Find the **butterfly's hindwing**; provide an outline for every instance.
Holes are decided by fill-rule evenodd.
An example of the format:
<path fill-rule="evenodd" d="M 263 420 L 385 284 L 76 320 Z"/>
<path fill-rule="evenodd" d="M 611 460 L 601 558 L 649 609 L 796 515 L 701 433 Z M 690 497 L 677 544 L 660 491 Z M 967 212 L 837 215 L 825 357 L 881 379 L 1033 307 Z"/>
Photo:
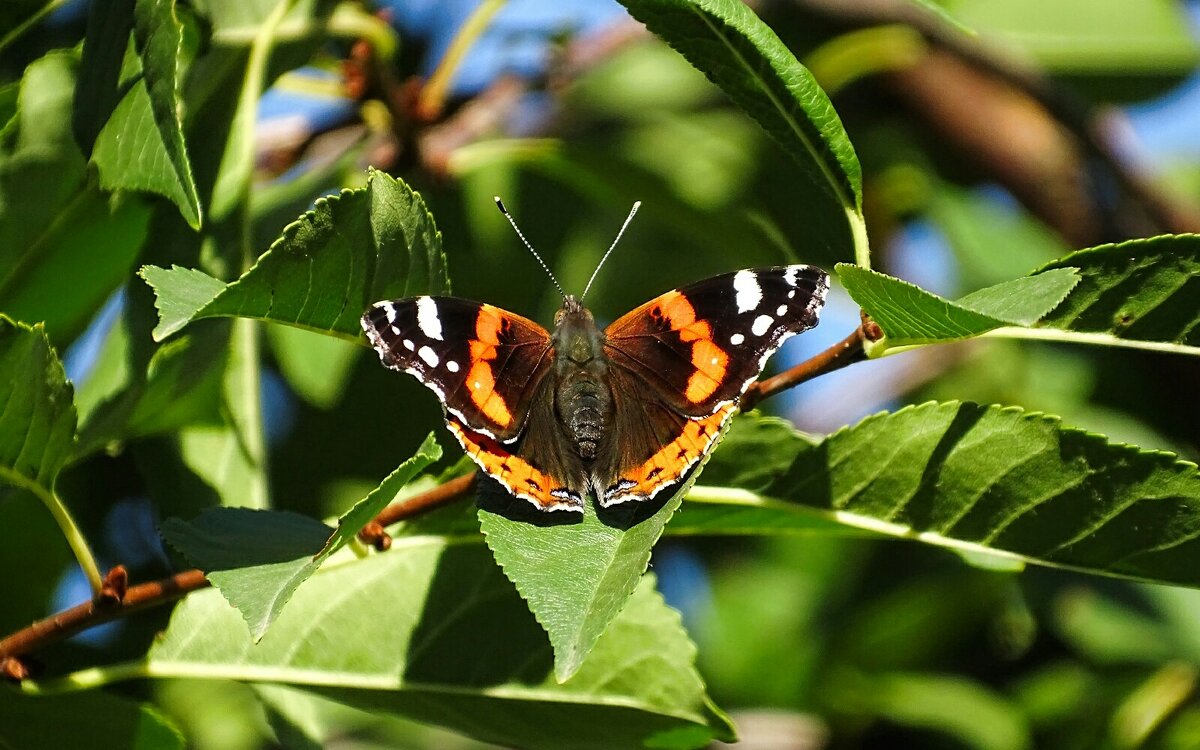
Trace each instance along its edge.
<path fill-rule="evenodd" d="M 363 315 L 362 326 L 385 366 L 411 373 L 438 395 L 448 412 L 469 429 L 505 443 L 515 440 L 523 428 L 533 393 L 554 359 L 548 332 L 536 323 L 486 304 L 456 298 L 424 296 L 376 303 Z"/>
<path fill-rule="evenodd" d="M 768 357 L 789 337 L 815 326 L 828 288 L 828 274 L 811 266 L 796 265 L 745 270 L 713 277 L 656 298 L 618 319 L 606 329 L 606 354 L 615 366 L 625 368 L 655 387 L 664 400 L 681 413 L 693 417 L 705 417 L 738 398 L 760 374 Z"/>

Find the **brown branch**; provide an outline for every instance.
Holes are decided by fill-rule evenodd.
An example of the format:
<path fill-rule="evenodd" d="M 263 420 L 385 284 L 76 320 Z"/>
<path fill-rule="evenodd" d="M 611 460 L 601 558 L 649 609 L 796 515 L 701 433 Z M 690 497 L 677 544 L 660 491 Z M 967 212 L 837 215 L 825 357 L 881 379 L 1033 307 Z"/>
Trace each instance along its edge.
<path fill-rule="evenodd" d="M 30 677 L 30 667 L 21 657 L 35 650 L 52 644 L 90 628 L 148 608 L 173 602 L 196 590 L 207 588 L 210 584 L 201 569 L 186 570 L 160 580 L 128 587 L 128 575 L 124 566 L 117 566 L 106 575 L 101 593 L 95 598 L 36 622 L 0 640 L 0 679 L 19 681 Z M 476 475 L 472 472 L 387 508 L 360 532 L 360 537 L 378 549 L 388 549 L 391 539 L 384 530 L 385 526 L 419 515 L 463 497 L 471 488 Z"/>
<path fill-rule="evenodd" d="M 183 571 L 167 578 L 122 589 L 119 582 L 126 577 L 123 566 L 118 566 L 106 576 L 105 590 L 95 599 L 75 606 L 32 624 L 0 641 L 0 673 L 14 679 L 28 677 L 28 670 L 18 658 L 32 651 L 59 641 L 89 628 L 150 607 L 174 601 L 193 591 L 210 586 L 202 571 L 194 569 Z"/>
<path fill-rule="evenodd" d="M 779 374 L 764 380 L 760 380 L 751 385 L 742 397 L 740 406 L 743 411 L 752 408 L 761 400 L 811 379 L 864 359 L 866 355 L 862 345 L 867 337 L 865 329 L 874 324 L 865 322 L 844 339 L 828 349 L 801 363 Z"/>
<path fill-rule="evenodd" d="M 429 490 L 387 507 L 359 532 L 358 539 L 382 552 L 390 547 L 391 538 L 384 529 L 390 525 L 422 514 L 465 497 L 472 489 L 477 473 L 473 471 Z"/>

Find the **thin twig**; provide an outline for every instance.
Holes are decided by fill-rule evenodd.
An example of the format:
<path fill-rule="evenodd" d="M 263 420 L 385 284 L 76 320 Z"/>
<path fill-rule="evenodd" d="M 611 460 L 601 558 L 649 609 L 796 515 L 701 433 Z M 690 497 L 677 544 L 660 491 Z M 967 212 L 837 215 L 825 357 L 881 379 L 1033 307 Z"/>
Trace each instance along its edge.
<path fill-rule="evenodd" d="M 36 649 L 49 645 L 84 630 L 143 609 L 174 601 L 190 592 L 209 586 L 202 571 L 193 569 L 180 572 L 167 578 L 130 587 L 122 592 L 119 586 L 112 587 L 111 593 L 107 585 L 104 593 L 95 599 L 75 606 L 32 624 L 0 641 L 0 669 L 11 675 L 15 666 L 9 662 Z M 122 577 L 115 570 L 106 577 L 106 584 Z"/>
<path fill-rule="evenodd" d="M 186 570 L 160 580 L 128 587 L 125 567 L 119 566 L 106 575 L 100 593 L 92 600 L 75 606 L 32 624 L 0 640 L 0 676 L 17 681 L 29 677 L 29 668 L 20 657 L 64 639 L 90 628 L 150 607 L 171 603 L 194 591 L 210 586 L 203 571 L 196 569 Z M 359 534 L 378 549 L 386 549 L 391 542 L 383 527 L 427 512 L 464 496 L 470 489 L 476 475 L 472 472 L 386 509 Z M 364 536 L 375 525 L 379 530 L 379 538 Z"/>
<path fill-rule="evenodd" d="M 391 538 L 385 530 L 387 526 L 433 510 L 467 496 L 473 487 L 477 472 L 473 471 L 386 508 L 361 530 L 358 536 L 360 540 L 380 551 L 388 549 L 391 543 Z"/>
<path fill-rule="evenodd" d="M 811 358 L 775 376 L 755 382 L 743 395 L 740 406 L 742 410 L 750 409 L 763 399 L 816 377 L 841 368 L 866 357 L 863 346 L 865 338 L 864 326 L 860 326 L 840 342 Z"/>

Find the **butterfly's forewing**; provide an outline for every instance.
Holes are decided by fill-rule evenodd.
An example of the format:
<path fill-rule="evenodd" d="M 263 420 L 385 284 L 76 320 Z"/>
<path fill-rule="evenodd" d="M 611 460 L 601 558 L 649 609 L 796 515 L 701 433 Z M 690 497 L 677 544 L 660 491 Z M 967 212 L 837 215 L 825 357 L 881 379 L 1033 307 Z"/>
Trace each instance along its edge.
<path fill-rule="evenodd" d="M 456 298 L 424 296 L 376 303 L 363 315 L 362 326 L 385 366 L 411 373 L 437 394 L 450 414 L 471 431 L 503 443 L 515 442 L 525 424 L 533 394 L 554 359 L 548 331 L 532 321 L 486 304 Z"/>
<path fill-rule="evenodd" d="M 708 417 L 724 405 L 736 400 L 760 374 L 767 359 L 788 337 L 815 327 L 828 287 L 828 274 L 812 266 L 797 265 L 745 270 L 716 276 L 662 295 L 616 320 L 606 330 L 606 355 L 615 366 L 626 369 L 655 389 L 660 398 L 678 412 L 692 418 Z"/>

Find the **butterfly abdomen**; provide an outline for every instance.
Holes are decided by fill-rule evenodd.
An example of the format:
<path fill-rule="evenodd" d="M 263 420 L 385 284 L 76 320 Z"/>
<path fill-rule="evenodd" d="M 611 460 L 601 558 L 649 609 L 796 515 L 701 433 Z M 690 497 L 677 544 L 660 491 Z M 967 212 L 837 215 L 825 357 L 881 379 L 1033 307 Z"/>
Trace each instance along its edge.
<path fill-rule="evenodd" d="M 607 378 L 608 363 L 603 351 L 603 335 L 596 326 L 590 313 L 576 304 L 568 304 L 560 318 L 555 332 L 556 366 L 557 383 L 555 401 L 561 424 L 569 441 L 580 458 L 592 462 L 599 453 L 612 415 L 612 397 Z"/>

